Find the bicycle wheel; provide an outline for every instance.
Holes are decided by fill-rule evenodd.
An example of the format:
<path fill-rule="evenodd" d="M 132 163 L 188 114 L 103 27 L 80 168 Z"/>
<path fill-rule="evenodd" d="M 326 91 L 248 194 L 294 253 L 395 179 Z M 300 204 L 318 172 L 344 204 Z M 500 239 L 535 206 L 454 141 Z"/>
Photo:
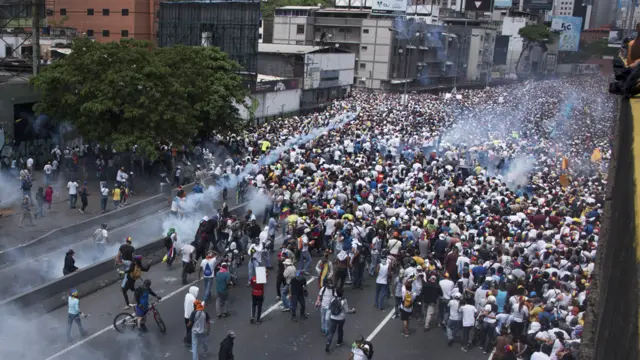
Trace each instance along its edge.
<path fill-rule="evenodd" d="M 159 313 L 155 311 L 154 315 L 154 319 L 156 322 L 162 334 L 165 334 L 167 329 L 165 324 L 162 319 Z"/>
<path fill-rule="evenodd" d="M 129 331 L 133 331 L 136 327 L 136 320 L 134 316 L 129 313 L 119 313 L 114 319 L 113 323 L 114 329 L 120 333 L 123 333 Z"/>

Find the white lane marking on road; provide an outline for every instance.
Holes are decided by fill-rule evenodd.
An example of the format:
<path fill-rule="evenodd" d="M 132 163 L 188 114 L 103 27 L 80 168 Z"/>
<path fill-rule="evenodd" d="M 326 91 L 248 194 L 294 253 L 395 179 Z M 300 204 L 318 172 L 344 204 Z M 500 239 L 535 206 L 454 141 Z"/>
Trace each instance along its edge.
<path fill-rule="evenodd" d="M 108 331 L 114 328 L 112 324 L 103 329 L 73 344 L 64 349 L 57 353 L 47 358 L 46 360 L 51 360 L 63 355 L 95 338 Z M 190 287 L 198 283 L 201 280 L 195 280 L 190 283 L 181 287 L 165 296 L 163 296 L 161 302 L 162 302 L 184 291 Z M 279 307 L 282 303 L 282 300 L 276 304 L 265 311 L 261 316 L 265 316 Z M 307 281 L 307 285 L 314 281 L 317 277 L 312 277 Z M 276 240 L 282 237 L 280 235 Z"/>
<path fill-rule="evenodd" d="M 391 311 L 389 313 L 382 321 L 366 339 L 367 341 L 371 341 L 382 329 L 390 320 L 395 312 Z"/>
<path fill-rule="evenodd" d="M 264 318 L 265 316 L 279 308 L 282 304 L 282 301 L 279 301 L 279 302 L 272 306 L 268 309 L 262 313 L 261 317 Z M 306 284 L 308 285 L 318 278 L 314 277 L 311 277 L 307 282 Z"/>
<path fill-rule="evenodd" d="M 111 324 L 103 329 L 75 343 L 71 345 L 57 353 L 47 358 L 46 360 L 51 360 L 63 355 L 95 338 L 108 331 L 114 329 L 113 324 Z M 174 296 L 179 293 L 184 291 L 198 282 L 200 280 L 195 280 L 188 284 L 187 284 L 163 297 L 160 302 L 166 301 L 165 300 Z"/>

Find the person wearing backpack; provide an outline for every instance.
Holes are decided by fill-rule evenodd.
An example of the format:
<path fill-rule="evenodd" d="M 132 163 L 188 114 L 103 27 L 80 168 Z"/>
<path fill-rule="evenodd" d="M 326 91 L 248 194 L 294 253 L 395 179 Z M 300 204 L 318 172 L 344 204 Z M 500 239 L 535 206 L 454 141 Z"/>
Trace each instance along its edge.
<path fill-rule="evenodd" d="M 207 254 L 205 259 L 201 261 L 198 277 L 200 279 L 204 276 L 204 294 L 202 302 L 204 307 L 211 297 L 211 292 L 213 287 L 215 275 L 215 270 L 217 262 L 217 258 L 214 251 L 210 250 Z"/>
<path fill-rule="evenodd" d="M 400 307 L 401 319 L 403 322 L 403 333 L 405 337 L 409 337 L 409 321 L 411 317 L 413 309 L 413 305 L 416 294 L 413 293 L 412 284 L 412 280 L 410 279 L 406 281 L 402 291 L 402 301 Z"/>
<path fill-rule="evenodd" d="M 142 263 L 142 256 L 137 255 L 133 257 L 133 261 L 128 268 L 124 273 L 123 279 L 121 283 L 121 288 L 123 296 L 125 300 L 125 305 L 124 309 L 128 309 L 133 307 L 133 304 L 130 303 L 127 292 L 130 291 L 135 292 L 135 284 L 136 280 L 140 279 L 143 272 L 148 272 L 150 267 L 150 263 L 146 267 Z"/>
<path fill-rule="evenodd" d="M 337 330 L 338 336 L 336 346 L 340 347 L 343 343 L 343 329 L 347 313 L 351 314 L 355 313 L 355 308 L 349 310 L 347 300 L 343 298 L 343 289 L 336 289 L 336 296 L 332 298 L 329 307 L 330 327 L 327 336 L 327 342 L 325 346 L 325 352 L 329 352 L 333 337 Z"/>
<path fill-rule="evenodd" d="M 324 284 L 319 293 L 316 301 L 315 306 L 320 308 L 321 330 L 325 336 L 327 335 L 329 330 L 330 314 L 330 305 L 332 300 L 336 295 L 336 291 L 334 287 L 332 279 L 327 279 Z"/>

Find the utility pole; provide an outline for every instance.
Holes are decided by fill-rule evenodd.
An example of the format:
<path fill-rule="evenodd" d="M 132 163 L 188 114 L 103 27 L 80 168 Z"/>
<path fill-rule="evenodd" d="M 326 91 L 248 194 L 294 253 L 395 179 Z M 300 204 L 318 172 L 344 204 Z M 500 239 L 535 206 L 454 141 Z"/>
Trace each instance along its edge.
<path fill-rule="evenodd" d="M 40 6 L 39 6 L 42 0 L 32 0 L 32 36 L 33 62 L 32 67 L 34 76 L 38 75 L 40 66 Z"/>

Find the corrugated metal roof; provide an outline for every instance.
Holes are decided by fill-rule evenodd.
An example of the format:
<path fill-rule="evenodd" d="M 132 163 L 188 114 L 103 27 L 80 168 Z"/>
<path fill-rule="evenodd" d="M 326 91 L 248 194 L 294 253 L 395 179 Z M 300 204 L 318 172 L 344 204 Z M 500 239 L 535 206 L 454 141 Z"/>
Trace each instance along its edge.
<path fill-rule="evenodd" d="M 293 45 L 281 44 L 263 43 L 259 43 L 259 53 L 270 53 L 293 54 L 304 54 L 312 52 L 318 50 L 322 49 L 321 47 L 304 45 Z"/>

